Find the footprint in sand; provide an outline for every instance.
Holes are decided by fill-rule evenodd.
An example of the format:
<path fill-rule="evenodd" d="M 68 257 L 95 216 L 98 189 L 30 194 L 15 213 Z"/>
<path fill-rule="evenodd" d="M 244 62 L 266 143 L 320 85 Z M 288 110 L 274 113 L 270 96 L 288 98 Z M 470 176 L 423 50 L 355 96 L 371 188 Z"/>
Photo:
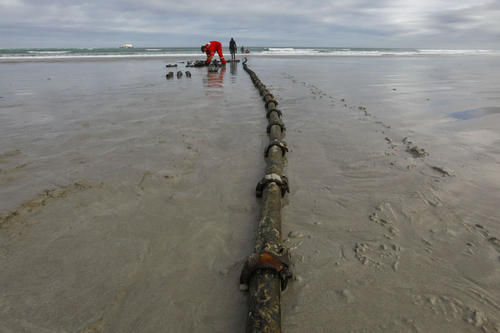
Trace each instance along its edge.
<path fill-rule="evenodd" d="M 446 176 L 450 177 L 454 177 L 455 175 L 455 174 L 454 170 L 445 167 L 437 166 L 431 166 L 431 168 L 439 173 L 444 177 Z"/>
<path fill-rule="evenodd" d="M 480 224 L 475 224 L 471 229 L 475 230 L 481 234 L 488 242 L 491 245 L 500 253 L 500 239 L 490 234 L 490 231 L 482 225 Z"/>
<path fill-rule="evenodd" d="M 435 313 L 440 314 L 444 320 L 451 322 L 461 320 L 471 325 L 481 329 L 482 332 L 498 332 L 498 328 L 500 325 L 497 319 L 489 317 L 486 313 L 479 310 L 473 305 L 469 305 L 458 299 L 452 297 L 441 295 L 423 294 L 425 295 L 417 295 L 413 296 L 415 304 L 419 306 L 427 306 Z"/>
<path fill-rule="evenodd" d="M 375 212 L 371 213 L 368 217 L 370 221 L 374 222 L 387 230 L 389 234 L 385 234 L 385 238 L 392 240 L 393 238 L 398 236 L 400 232 L 398 228 L 394 224 L 394 222 L 398 222 L 398 218 L 391 205 L 389 202 L 384 202 L 377 206 Z"/>
<path fill-rule="evenodd" d="M 395 272 L 399 271 L 401 247 L 393 243 L 388 245 L 383 243 L 371 242 L 363 242 L 361 243 L 356 243 L 353 250 L 356 258 L 363 265 L 384 269 L 390 269 Z"/>

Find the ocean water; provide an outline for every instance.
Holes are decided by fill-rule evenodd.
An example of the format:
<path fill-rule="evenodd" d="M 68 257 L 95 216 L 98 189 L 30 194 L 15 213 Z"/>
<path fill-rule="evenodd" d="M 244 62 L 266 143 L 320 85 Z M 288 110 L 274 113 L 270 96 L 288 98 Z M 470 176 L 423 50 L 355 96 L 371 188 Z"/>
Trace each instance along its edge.
<path fill-rule="evenodd" d="M 201 55 L 200 51 L 198 47 L 181 48 L 169 47 L 139 47 L 135 48 L 61 48 L 41 49 L 37 48 L 27 49 L 0 49 L 0 61 L 23 61 L 52 60 L 96 58 L 144 58 L 167 57 L 196 57 Z M 500 50 L 472 49 L 457 50 L 435 49 L 415 49 L 393 48 L 359 48 L 317 47 L 248 47 L 249 55 L 256 56 L 357 56 L 367 57 L 388 56 L 424 56 L 433 55 L 437 56 L 442 55 L 485 55 L 500 56 Z M 226 49 L 224 49 L 225 54 L 230 52 Z"/>

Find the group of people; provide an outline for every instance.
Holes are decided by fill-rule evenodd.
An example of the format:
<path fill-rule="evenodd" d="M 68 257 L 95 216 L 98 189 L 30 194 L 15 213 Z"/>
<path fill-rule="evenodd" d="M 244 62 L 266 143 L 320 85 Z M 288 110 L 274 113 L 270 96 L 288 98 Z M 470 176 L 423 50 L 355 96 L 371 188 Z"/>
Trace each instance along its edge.
<path fill-rule="evenodd" d="M 211 41 L 206 44 L 201 46 L 201 51 L 207 55 L 207 58 L 205 62 L 206 65 L 209 65 L 216 52 L 219 56 L 220 60 L 222 64 L 226 64 L 226 60 L 224 58 L 222 50 L 222 44 L 217 41 Z M 232 37 L 229 43 L 229 49 L 231 54 L 231 58 L 233 61 L 236 57 L 237 47 L 236 43 Z M 241 46 L 241 52 L 244 53 L 244 48 Z M 250 53 L 247 49 L 245 53 Z"/>

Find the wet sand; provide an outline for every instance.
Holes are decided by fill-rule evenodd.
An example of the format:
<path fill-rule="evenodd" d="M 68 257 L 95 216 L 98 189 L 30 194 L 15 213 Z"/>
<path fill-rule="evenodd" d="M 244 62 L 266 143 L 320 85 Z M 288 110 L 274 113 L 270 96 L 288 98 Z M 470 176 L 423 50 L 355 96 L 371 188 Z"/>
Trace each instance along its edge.
<path fill-rule="evenodd" d="M 236 332 L 245 330 L 246 294 L 238 292 L 238 277 L 244 260 L 254 246 L 258 207 L 253 191 L 265 168 L 262 152 L 267 142 L 265 110 L 258 94 L 240 64 L 221 73 L 207 73 L 206 69 L 190 69 L 193 78 L 165 80 L 165 60 L 58 63 L 0 64 L 0 92 L 0 320 L 0 332 Z M 316 58 L 250 58 L 249 65 L 281 102 L 290 150 L 287 171 L 292 187 L 284 211 L 284 243 L 291 248 L 297 278 L 282 296 L 284 332 L 500 332 L 500 215 L 495 205 L 500 202 L 499 147 L 500 100 L 497 57 L 444 57 Z"/>

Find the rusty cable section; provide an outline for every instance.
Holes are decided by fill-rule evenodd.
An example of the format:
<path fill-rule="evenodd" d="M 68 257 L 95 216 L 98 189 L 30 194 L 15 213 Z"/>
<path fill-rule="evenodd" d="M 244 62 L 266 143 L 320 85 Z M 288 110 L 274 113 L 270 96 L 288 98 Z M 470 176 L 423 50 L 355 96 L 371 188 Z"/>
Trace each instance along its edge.
<path fill-rule="evenodd" d="M 252 81 L 262 97 L 265 105 L 268 122 L 267 131 L 269 138 L 269 143 L 265 150 L 266 166 L 265 175 L 258 184 L 256 190 L 256 196 L 262 198 L 261 213 L 258 225 L 255 249 L 253 254 L 247 259 L 240 277 L 240 289 L 249 291 L 249 308 L 246 329 L 246 333 L 267 332 L 281 332 L 281 308 L 280 301 L 281 291 L 285 288 L 288 281 L 292 276 L 290 269 L 290 256 L 288 251 L 281 243 L 281 211 L 283 198 L 289 190 L 288 179 L 283 175 L 286 162 L 287 145 L 283 140 L 286 129 L 281 117 L 282 113 L 277 107 L 278 103 L 275 98 L 254 72 L 248 68 L 246 57 L 243 63 L 244 70 L 249 74 Z"/>

